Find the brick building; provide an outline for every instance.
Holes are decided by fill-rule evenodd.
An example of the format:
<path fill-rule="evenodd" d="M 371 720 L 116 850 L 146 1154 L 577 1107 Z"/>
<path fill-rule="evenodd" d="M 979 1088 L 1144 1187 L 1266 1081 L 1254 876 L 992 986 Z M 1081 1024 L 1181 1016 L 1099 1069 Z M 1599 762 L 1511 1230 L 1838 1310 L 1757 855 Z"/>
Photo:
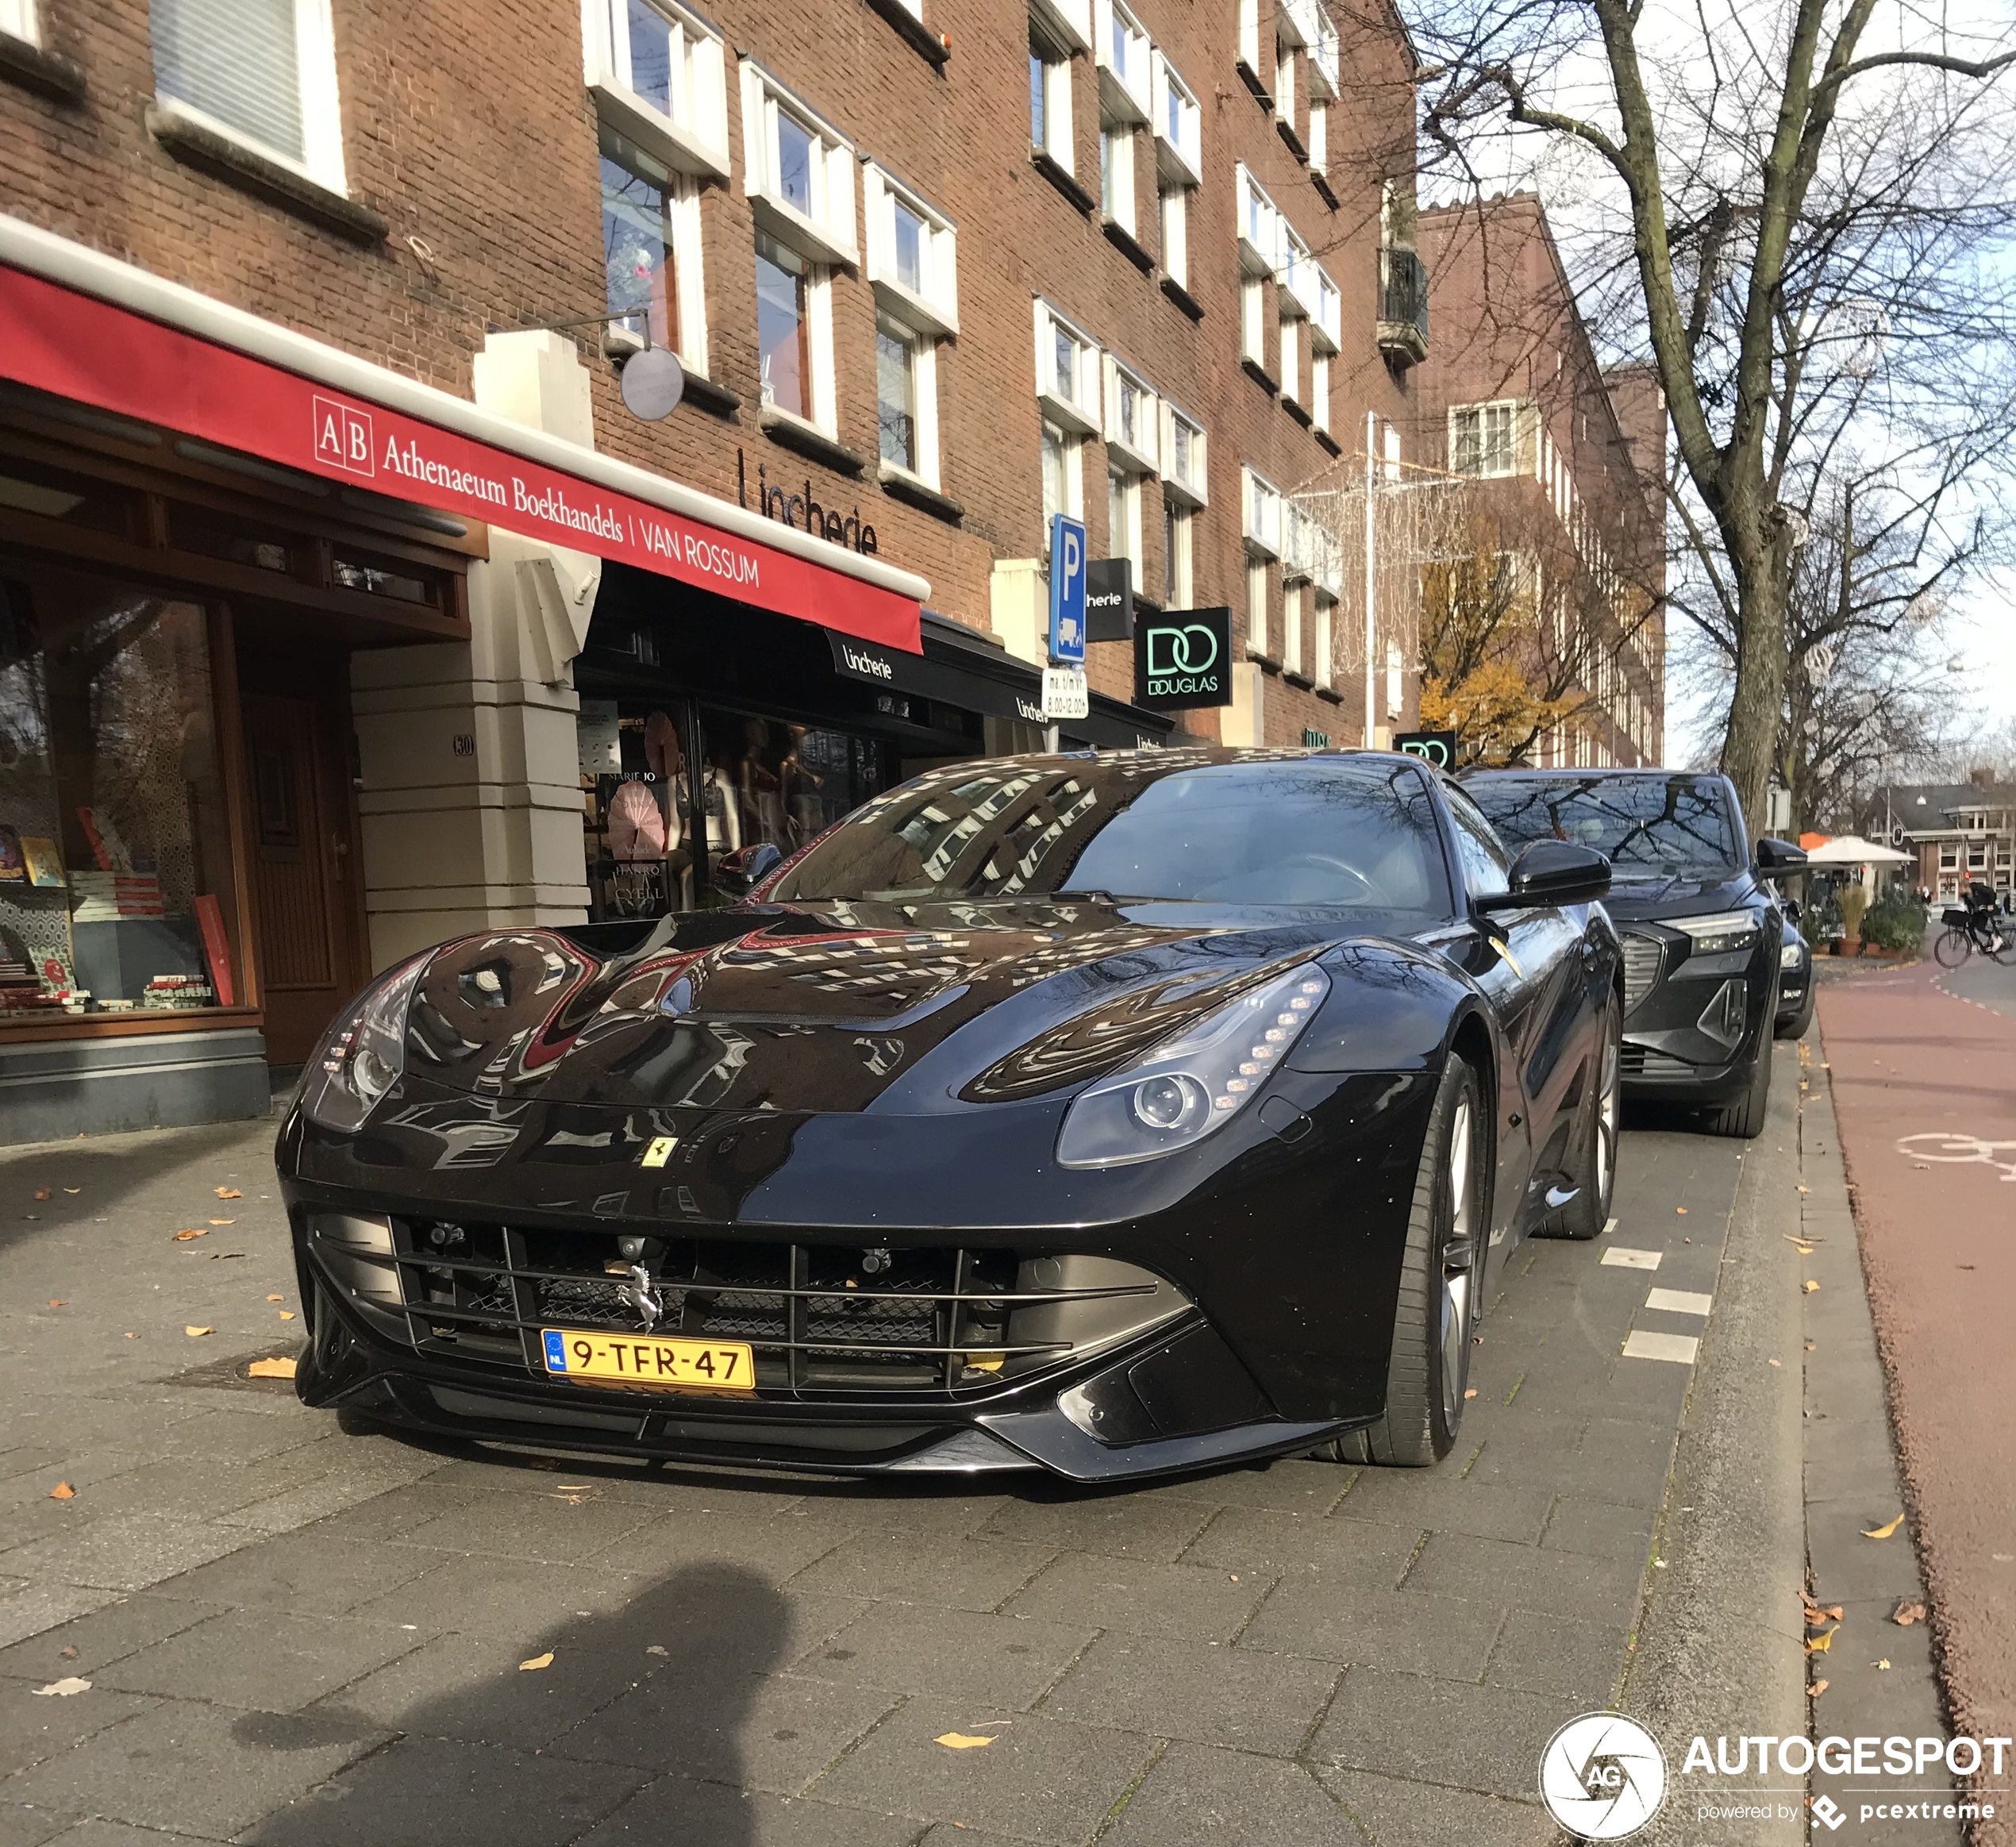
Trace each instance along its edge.
<path fill-rule="evenodd" d="M 1564 695 L 1580 709 L 1539 743 L 1538 762 L 1575 766 L 1657 764 L 1664 752 L 1666 408 L 1662 389 L 1649 367 L 1601 367 L 1539 198 L 1528 193 L 1422 210 L 1418 226 L 1437 339 L 1418 377 L 1418 456 L 1425 467 L 1483 483 L 1501 542 L 1516 549 L 1515 577 L 1543 606 L 1544 646 L 1565 662 Z"/>
<path fill-rule="evenodd" d="M 1994 889 L 2006 907 L 2016 896 L 2016 786 L 1997 780 L 1991 769 L 1977 769 L 1970 782 L 1957 784 L 1880 787 L 1864 805 L 1860 819 L 1865 836 L 1915 856 L 1912 867 L 1897 868 L 1901 882 L 1931 894 L 1935 902 L 1954 903 L 1968 885 L 1977 883 Z"/>
<path fill-rule="evenodd" d="M 1083 515 L 1094 558 L 1126 556 L 1146 606 L 1234 610 L 1230 705 L 1179 715 L 1183 731 L 1241 742 L 1358 741 L 1330 618 L 1341 568 L 1285 498 L 1337 454 L 1341 433 L 1404 424 L 1425 329 L 1412 248 L 1413 54 L 1391 8 L 1137 0 L 741 0 L 706 17 L 675 0 L 385 9 L 351 0 L 0 0 L 0 1077 L 11 1137 L 253 1111 L 367 973 L 456 929 L 651 912 L 709 900 L 723 856 L 764 837 L 790 845 L 873 790 L 933 761 L 1039 743 L 1049 513 Z M 1101 747 L 1159 741 L 1177 721 L 1137 706 L 1131 643 L 1091 645 L 1092 712 L 1060 740 Z M 652 367 L 645 347 L 678 353 L 684 393 L 668 415 L 638 417 Z"/>

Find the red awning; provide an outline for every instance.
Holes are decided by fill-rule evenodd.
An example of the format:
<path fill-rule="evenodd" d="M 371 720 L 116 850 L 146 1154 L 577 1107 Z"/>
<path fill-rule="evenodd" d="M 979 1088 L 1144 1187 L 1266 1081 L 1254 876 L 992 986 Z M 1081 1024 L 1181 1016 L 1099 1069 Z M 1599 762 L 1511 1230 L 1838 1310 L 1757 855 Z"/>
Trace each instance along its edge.
<path fill-rule="evenodd" d="M 912 652 L 921 652 L 919 602 L 898 592 L 333 387 L 21 271 L 0 264 L 0 377 L 301 471 L 481 520 L 521 534 L 614 560 L 764 609 Z"/>

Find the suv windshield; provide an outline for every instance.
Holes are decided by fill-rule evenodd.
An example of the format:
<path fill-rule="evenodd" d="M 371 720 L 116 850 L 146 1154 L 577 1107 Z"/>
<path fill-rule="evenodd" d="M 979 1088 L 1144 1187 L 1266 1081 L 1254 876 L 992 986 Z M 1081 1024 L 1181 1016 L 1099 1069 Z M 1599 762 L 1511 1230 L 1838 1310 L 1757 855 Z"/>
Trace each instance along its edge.
<path fill-rule="evenodd" d="M 1729 875 L 1737 869 L 1737 848 L 1724 790 L 1718 779 L 1685 776 L 1588 775 L 1556 778 L 1484 775 L 1465 781 L 1464 789 L 1484 811 L 1501 837 L 1514 848 L 1539 839 L 1559 839 L 1593 848 L 1610 857 L 1617 877 L 1626 879 L 1686 870 Z"/>
<path fill-rule="evenodd" d="M 1083 760 L 1037 757 L 960 764 L 932 772 L 867 803 L 813 845 L 764 895 L 778 902 L 843 899 L 923 902 L 1072 895 L 1258 905 L 1338 906 L 1442 917 L 1450 906 L 1443 856 L 1423 777 L 1414 768 L 1333 758 L 1249 759 L 1218 763 L 1172 749 Z"/>

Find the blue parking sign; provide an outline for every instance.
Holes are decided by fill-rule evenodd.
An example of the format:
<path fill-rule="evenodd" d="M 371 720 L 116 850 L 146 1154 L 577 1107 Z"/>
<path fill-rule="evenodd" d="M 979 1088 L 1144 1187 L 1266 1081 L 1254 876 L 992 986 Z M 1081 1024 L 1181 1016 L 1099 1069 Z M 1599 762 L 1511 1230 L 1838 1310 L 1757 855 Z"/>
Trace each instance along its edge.
<path fill-rule="evenodd" d="M 1052 664 L 1082 664 L 1085 656 L 1087 572 L 1088 560 L 1086 529 L 1083 522 L 1059 514 L 1052 520 L 1048 654 Z"/>

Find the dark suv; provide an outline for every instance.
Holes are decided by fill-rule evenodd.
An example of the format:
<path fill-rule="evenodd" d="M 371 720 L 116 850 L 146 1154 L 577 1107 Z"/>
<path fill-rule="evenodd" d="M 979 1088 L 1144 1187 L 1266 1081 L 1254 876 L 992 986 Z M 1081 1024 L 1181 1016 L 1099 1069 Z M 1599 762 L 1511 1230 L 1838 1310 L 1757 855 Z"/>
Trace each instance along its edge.
<path fill-rule="evenodd" d="M 1625 984 L 1622 1076 L 1627 1093 L 1706 1107 L 1710 1132 L 1750 1139 L 1765 1121 L 1781 959 L 1783 915 L 1766 879 L 1804 863 L 1798 847 L 1770 837 L 1758 840 L 1753 861 L 1734 787 L 1722 775 L 1650 770 L 1472 772 L 1463 783 L 1512 851 L 1535 839 L 1558 838 L 1595 848 L 1611 858 L 1614 882 L 1606 904 L 1622 935 Z"/>

